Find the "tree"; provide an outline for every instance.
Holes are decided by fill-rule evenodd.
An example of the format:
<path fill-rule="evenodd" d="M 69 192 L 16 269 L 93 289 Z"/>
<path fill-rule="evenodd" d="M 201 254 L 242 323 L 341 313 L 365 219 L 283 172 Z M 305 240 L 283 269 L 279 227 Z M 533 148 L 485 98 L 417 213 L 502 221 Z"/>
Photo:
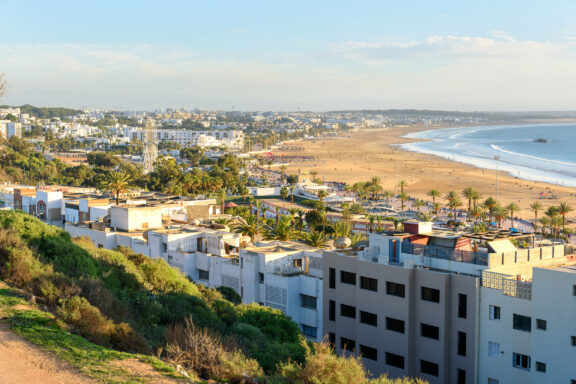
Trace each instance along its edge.
<path fill-rule="evenodd" d="M 318 192 L 318 198 L 323 206 L 323 200 L 327 197 L 327 194 L 325 190 L 321 190 L 319 191 Z"/>
<path fill-rule="evenodd" d="M 514 212 L 518 212 L 520 209 L 520 207 L 515 202 L 511 202 L 506 206 L 506 210 L 510 213 L 510 216 L 512 227 L 514 227 Z"/>
<path fill-rule="evenodd" d="M 280 191 L 280 195 L 283 200 L 287 200 L 290 194 L 290 193 L 287 187 L 285 186 L 283 186 Z"/>
<path fill-rule="evenodd" d="M 490 220 L 491 222 L 493 217 L 495 208 L 498 204 L 497 201 L 492 197 L 488 197 L 484 202 L 484 207 L 488 210 L 490 218 Z"/>
<path fill-rule="evenodd" d="M 423 200 L 419 199 L 418 198 L 415 202 L 415 204 L 417 208 L 418 213 L 420 213 L 421 207 L 422 207 L 426 204 Z"/>
<path fill-rule="evenodd" d="M 471 212 L 472 208 L 472 202 L 474 199 L 479 193 L 474 187 L 469 186 L 462 191 L 462 195 L 468 200 L 468 212 Z"/>
<path fill-rule="evenodd" d="M 462 203 L 456 191 L 449 191 L 446 196 L 447 204 L 448 207 L 453 210 L 453 217 L 456 218 L 456 209 L 461 206 L 462 206 Z"/>
<path fill-rule="evenodd" d="M 245 236 L 249 236 L 253 241 L 257 240 L 261 228 L 259 218 L 255 215 L 250 214 L 245 217 L 240 218 L 237 223 L 233 225 L 234 232 L 239 233 Z"/>
<path fill-rule="evenodd" d="M 297 232 L 293 224 L 293 217 L 284 215 L 280 219 L 276 221 L 275 225 L 266 227 L 266 231 L 265 235 L 266 239 L 270 240 L 274 240 L 287 241 L 292 239 L 296 237 Z"/>
<path fill-rule="evenodd" d="M 323 224 L 325 216 L 325 212 L 320 210 L 315 209 L 317 210 L 312 210 L 306 213 L 305 218 L 306 224 L 307 222 L 308 227 L 312 228 L 316 228 L 318 226 Z"/>
<path fill-rule="evenodd" d="M 401 199 L 401 211 L 404 211 L 405 205 L 405 201 L 408 197 L 406 193 L 402 192 L 397 196 Z"/>
<path fill-rule="evenodd" d="M 535 219 L 534 220 L 534 230 L 536 230 L 538 221 L 538 213 L 543 207 L 541 203 L 539 201 L 535 201 L 530 205 L 530 209 L 534 212 Z"/>
<path fill-rule="evenodd" d="M 405 187 L 407 187 L 407 184 L 405 180 L 400 180 L 399 184 L 398 185 L 401 189 L 401 193 L 405 193 L 404 192 Z"/>
<path fill-rule="evenodd" d="M 120 194 L 125 192 L 128 190 L 130 183 L 130 176 L 125 173 L 119 172 L 113 172 L 111 176 L 110 180 L 108 184 L 108 187 L 110 191 L 114 192 L 116 199 L 116 205 L 119 205 L 119 198 Z"/>
<path fill-rule="evenodd" d="M 223 214 L 224 214 L 225 208 L 225 202 L 227 193 L 225 188 L 220 188 L 217 193 L 217 195 L 220 205 L 220 213 Z"/>
<path fill-rule="evenodd" d="M 316 247 L 321 247 L 325 246 L 328 240 L 328 237 L 322 232 L 318 232 L 320 231 L 313 230 L 312 232 L 306 233 L 304 239 L 305 243 L 311 246 Z"/>
<path fill-rule="evenodd" d="M 431 198 L 432 196 L 433 204 L 433 206 L 436 202 L 436 198 L 441 196 L 440 192 L 436 189 L 432 189 L 427 193 Z"/>
<path fill-rule="evenodd" d="M 566 217 L 567 214 L 573 211 L 573 209 L 571 205 L 567 203 L 563 202 L 558 207 L 558 213 L 561 217 L 562 215 L 562 224 L 563 230 L 565 229 Z"/>
<path fill-rule="evenodd" d="M 281 181 L 284 180 L 285 176 L 285 171 L 286 173 L 287 166 L 283 164 L 279 167 L 281 175 Z"/>
<path fill-rule="evenodd" d="M 507 210 L 499 205 L 496 205 L 493 210 L 494 217 L 496 218 L 499 228 L 501 225 L 502 220 L 505 219 L 508 212 Z"/>

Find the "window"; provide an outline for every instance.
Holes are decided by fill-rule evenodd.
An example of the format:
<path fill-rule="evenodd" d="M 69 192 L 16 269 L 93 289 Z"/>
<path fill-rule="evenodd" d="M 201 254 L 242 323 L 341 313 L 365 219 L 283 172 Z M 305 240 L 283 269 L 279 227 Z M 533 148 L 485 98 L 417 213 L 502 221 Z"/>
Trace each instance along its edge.
<path fill-rule="evenodd" d="M 198 269 L 198 275 L 200 280 L 209 280 L 209 271 L 204 270 L 200 269 Z"/>
<path fill-rule="evenodd" d="M 341 344 L 340 346 L 342 350 L 346 350 L 352 352 L 355 350 L 355 341 L 347 338 L 341 337 Z"/>
<path fill-rule="evenodd" d="M 500 355 L 500 347 L 499 343 L 489 341 L 488 344 L 488 355 L 492 357 L 499 357 Z"/>
<path fill-rule="evenodd" d="M 576 285 L 573 285 L 573 296 L 576 296 Z"/>
<path fill-rule="evenodd" d="M 461 318 L 466 319 L 467 317 L 467 295 L 463 294 L 459 294 L 458 297 L 458 317 Z"/>
<path fill-rule="evenodd" d="M 335 317 L 336 311 L 335 301 L 331 300 L 329 302 L 329 321 L 335 321 Z"/>
<path fill-rule="evenodd" d="M 531 332 L 531 317 L 515 314 L 513 316 L 513 329 L 523 331 L 527 332 Z"/>
<path fill-rule="evenodd" d="M 377 279 L 370 278 L 362 276 L 360 278 L 360 286 L 362 289 L 369 290 L 376 292 L 377 290 Z"/>
<path fill-rule="evenodd" d="M 421 287 L 421 299 L 427 301 L 438 303 L 440 302 L 440 291 L 437 289 L 430 288 L 426 287 Z"/>
<path fill-rule="evenodd" d="M 306 336 L 315 339 L 317 336 L 317 328 L 315 327 L 309 326 L 305 324 L 301 324 L 302 333 Z"/>
<path fill-rule="evenodd" d="M 466 371 L 462 369 L 457 369 L 457 384 L 466 384 Z"/>
<path fill-rule="evenodd" d="M 421 324 L 421 336 L 424 337 L 433 339 L 438 340 L 439 338 L 439 329 L 438 327 L 422 323 Z"/>
<path fill-rule="evenodd" d="M 377 361 L 377 349 L 363 345 L 360 345 L 360 353 L 364 358 L 372 360 Z"/>
<path fill-rule="evenodd" d="M 392 331 L 400 333 L 404 333 L 405 331 L 405 325 L 404 321 L 388 317 L 386 317 L 386 329 Z"/>
<path fill-rule="evenodd" d="M 499 384 L 499 380 L 491 378 L 488 378 L 488 384 Z M 575 382 L 574 384 L 576 384 Z"/>
<path fill-rule="evenodd" d="M 386 290 L 388 295 L 391 295 L 399 297 L 405 297 L 405 286 L 406 285 L 397 283 L 391 282 L 387 282 L 386 285 Z"/>
<path fill-rule="evenodd" d="M 537 329 L 542 330 L 547 330 L 547 321 L 545 320 L 540 319 L 536 319 L 536 325 Z"/>
<path fill-rule="evenodd" d="M 571 336 L 571 345 L 576 347 L 576 336 Z"/>
<path fill-rule="evenodd" d="M 525 355 L 516 353 L 513 353 L 513 366 L 517 368 L 529 370 L 530 368 L 530 356 Z"/>
<path fill-rule="evenodd" d="M 335 289 L 336 273 L 335 268 L 329 268 L 329 288 L 331 289 Z"/>
<path fill-rule="evenodd" d="M 296 258 L 298 259 L 293 259 L 293 266 L 296 268 L 302 268 L 302 259 L 300 258 Z"/>
<path fill-rule="evenodd" d="M 438 364 L 424 360 L 420 360 L 420 369 L 421 373 L 427 374 L 433 376 L 438 376 L 439 368 Z"/>
<path fill-rule="evenodd" d="M 538 372 L 546 373 L 546 364 L 541 362 L 536 362 L 535 367 Z"/>
<path fill-rule="evenodd" d="M 354 273 L 343 271 L 341 271 L 341 283 L 356 285 L 356 274 Z"/>
<path fill-rule="evenodd" d="M 165 253 L 168 251 L 168 246 L 166 242 L 162 242 L 162 252 Z"/>
<path fill-rule="evenodd" d="M 302 307 L 312 309 L 316 309 L 317 307 L 317 298 L 315 297 L 303 294 L 300 294 L 301 304 Z"/>
<path fill-rule="evenodd" d="M 489 308 L 489 319 L 492 320 L 500 320 L 501 311 L 499 306 L 490 305 Z"/>
<path fill-rule="evenodd" d="M 335 347 L 336 337 L 335 333 L 330 332 L 328 335 L 328 341 L 330 344 L 333 349 Z"/>
<path fill-rule="evenodd" d="M 464 332 L 460 332 L 459 330 L 458 334 L 457 345 L 457 354 L 461 356 L 466 356 L 466 343 L 467 345 L 466 338 L 466 333 Z"/>
<path fill-rule="evenodd" d="M 264 273 L 259 273 L 259 283 L 264 283 Z"/>
<path fill-rule="evenodd" d="M 386 365 L 387 365 L 402 369 L 404 369 L 404 356 L 399 355 L 388 352 L 387 351 L 385 355 Z"/>
<path fill-rule="evenodd" d="M 346 317 L 352 318 L 356 318 L 356 309 L 354 306 L 344 305 L 346 304 L 341 304 L 340 311 L 340 315 Z"/>
<path fill-rule="evenodd" d="M 377 314 L 369 313 L 371 312 L 360 311 L 360 322 L 364 324 L 367 324 L 373 326 L 377 326 Z"/>

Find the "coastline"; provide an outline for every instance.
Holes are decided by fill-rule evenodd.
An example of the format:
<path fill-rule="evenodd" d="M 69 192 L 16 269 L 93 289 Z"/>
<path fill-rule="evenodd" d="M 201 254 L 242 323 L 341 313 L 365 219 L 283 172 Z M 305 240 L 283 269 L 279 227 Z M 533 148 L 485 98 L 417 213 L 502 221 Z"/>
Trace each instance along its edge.
<path fill-rule="evenodd" d="M 520 179 L 512 176 L 505 171 L 496 171 L 454 161 L 434 155 L 410 151 L 398 147 L 398 145 L 422 141 L 418 139 L 406 138 L 407 134 L 431 130 L 473 125 L 441 124 L 443 125 L 420 125 L 359 131 L 347 133 L 333 139 L 324 138 L 294 142 L 275 150 L 275 153 L 290 156 L 311 156 L 315 161 L 293 161 L 288 167 L 287 174 L 316 170 L 320 179 L 352 183 L 366 181 L 375 176 L 380 177 L 382 187 L 386 190 L 394 191 L 395 184 L 402 180 L 407 181 L 406 193 L 410 196 L 430 201 L 427 191 L 436 188 L 444 195 L 451 190 L 460 192 L 469 185 L 477 188 L 485 198 L 496 195 L 496 178 L 498 182 L 498 199 L 503 205 L 513 201 L 520 205 L 521 211 L 517 216 L 528 219 L 534 218 L 528 207 L 535 200 L 541 201 L 545 208 L 561 201 L 576 205 L 576 189 L 543 182 Z M 576 121 L 571 119 L 542 119 L 495 122 L 489 125 L 511 125 L 547 123 L 570 123 Z M 559 200 L 539 200 L 539 194 L 545 191 L 554 191 Z M 299 147 L 297 151 L 287 150 L 291 146 Z M 473 124 L 481 127 L 488 124 Z"/>

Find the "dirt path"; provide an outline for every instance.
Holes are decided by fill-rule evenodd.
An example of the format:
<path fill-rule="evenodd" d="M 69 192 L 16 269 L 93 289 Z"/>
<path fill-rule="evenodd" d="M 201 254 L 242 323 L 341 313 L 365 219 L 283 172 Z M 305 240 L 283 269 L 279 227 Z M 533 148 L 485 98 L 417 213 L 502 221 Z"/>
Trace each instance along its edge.
<path fill-rule="evenodd" d="M 87 378 L 65 363 L 49 355 L 37 348 L 31 345 L 10 331 L 4 324 L 0 324 L 0 384 L 80 384 L 78 383 L 96 384 L 96 381 Z"/>

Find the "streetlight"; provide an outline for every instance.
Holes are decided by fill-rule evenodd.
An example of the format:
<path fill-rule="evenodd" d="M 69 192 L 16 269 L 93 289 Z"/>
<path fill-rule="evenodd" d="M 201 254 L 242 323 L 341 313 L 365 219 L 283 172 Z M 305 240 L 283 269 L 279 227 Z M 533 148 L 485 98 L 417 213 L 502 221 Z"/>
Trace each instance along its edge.
<path fill-rule="evenodd" d="M 500 158 L 500 156 L 494 156 L 494 158 L 496 162 L 496 201 L 498 201 L 498 161 Z"/>

